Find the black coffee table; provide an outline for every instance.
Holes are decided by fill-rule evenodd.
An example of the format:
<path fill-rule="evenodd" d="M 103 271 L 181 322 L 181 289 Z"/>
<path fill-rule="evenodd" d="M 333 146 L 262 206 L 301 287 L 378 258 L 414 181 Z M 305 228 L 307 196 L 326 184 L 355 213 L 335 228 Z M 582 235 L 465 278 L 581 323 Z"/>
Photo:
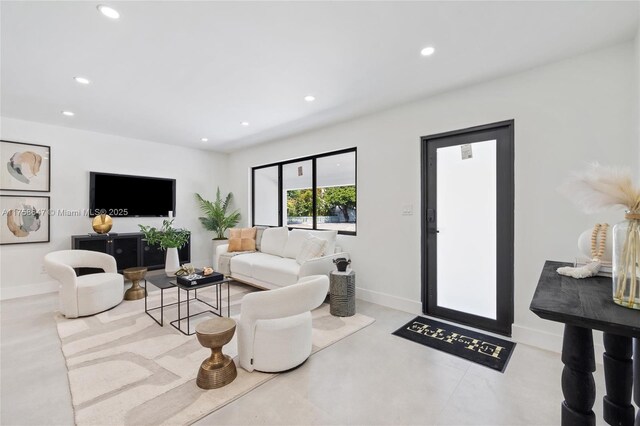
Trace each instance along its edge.
<path fill-rule="evenodd" d="M 145 292 L 145 313 L 151 317 L 158 325 L 164 326 L 164 309 L 170 306 L 178 305 L 178 318 L 170 322 L 172 326 L 184 334 L 191 335 L 196 332 L 191 332 L 190 322 L 190 318 L 206 313 L 210 313 L 222 317 L 222 285 L 227 284 L 227 316 L 230 317 L 230 286 L 231 278 L 225 278 L 222 280 L 195 286 L 187 286 L 178 284 L 175 277 L 169 277 L 164 274 L 148 275 L 146 280 L 145 287 L 150 284 L 160 289 L 160 306 L 148 307 L 148 297 L 149 291 Z M 211 286 L 215 286 L 215 306 L 209 303 L 198 296 L 198 291 Z M 164 302 L 164 290 L 177 288 L 178 301 L 166 304 Z M 192 314 L 190 312 L 190 303 L 194 301 L 205 304 L 213 309 L 203 311 Z M 187 320 L 187 332 L 184 332 L 181 327 L 181 322 Z M 186 316 L 182 316 L 181 304 L 186 303 Z M 181 289 L 187 293 L 187 300 L 181 300 Z M 160 319 L 154 316 L 151 311 L 160 310 Z M 194 297 L 189 297 L 192 290 L 194 293 Z"/>
<path fill-rule="evenodd" d="M 152 275 L 148 274 L 145 280 L 145 290 L 147 290 L 148 284 L 151 284 L 160 289 L 161 295 L 161 299 L 160 306 L 148 308 L 148 291 L 145 292 L 145 313 L 151 317 L 159 326 L 164 326 L 164 308 L 170 306 L 178 304 L 178 302 L 171 303 L 166 305 L 164 303 L 164 291 L 176 287 L 175 281 L 175 277 L 169 277 L 162 273 Z M 160 321 L 150 313 L 156 310 L 160 310 Z"/>
<path fill-rule="evenodd" d="M 169 322 L 175 328 L 185 335 L 191 335 L 195 334 L 195 329 L 191 333 L 190 324 L 190 319 L 197 316 L 210 313 L 220 317 L 223 317 L 222 300 L 222 285 L 227 284 L 227 317 L 230 317 L 230 283 L 234 280 L 227 277 L 218 281 L 197 285 L 189 286 L 178 282 L 173 279 L 173 283 L 178 289 L 178 319 Z M 210 287 L 215 287 L 215 306 L 198 297 L 198 291 Z M 192 314 L 190 312 L 190 302 L 195 301 L 205 304 L 213 309 L 202 311 Z M 181 290 L 185 290 L 187 297 L 186 302 L 186 317 L 181 315 Z M 181 324 L 185 319 L 187 323 L 187 331 L 182 331 Z M 194 291 L 194 297 L 190 299 L 190 293 Z"/>

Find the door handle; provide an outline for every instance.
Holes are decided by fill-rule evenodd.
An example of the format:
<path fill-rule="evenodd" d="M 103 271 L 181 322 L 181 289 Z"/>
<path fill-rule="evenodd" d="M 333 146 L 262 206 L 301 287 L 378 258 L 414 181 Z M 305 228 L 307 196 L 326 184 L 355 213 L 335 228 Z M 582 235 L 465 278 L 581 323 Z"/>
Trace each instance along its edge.
<path fill-rule="evenodd" d="M 428 233 L 434 234 L 439 233 L 439 229 L 438 231 L 436 227 L 436 216 L 435 209 L 427 209 L 427 221 L 430 226 L 428 228 Z"/>

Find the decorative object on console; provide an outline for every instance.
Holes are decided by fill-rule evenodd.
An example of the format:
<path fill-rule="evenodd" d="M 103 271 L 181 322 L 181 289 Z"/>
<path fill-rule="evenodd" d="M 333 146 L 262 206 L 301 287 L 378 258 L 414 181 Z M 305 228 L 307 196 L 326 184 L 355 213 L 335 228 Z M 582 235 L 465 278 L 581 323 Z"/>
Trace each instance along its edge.
<path fill-rule="evenodd" d="M 112 217 L 104 213 L 98 215 L 93 219 L 92 223 L 92 227 L 95 232 L 99 234 L 104 234 L 108 233 L 112 229 L 113 223 Z"/>
<path fill-rule="evenodd" d="M 640 310 L 640 232 L 640 201 L 634 209 L 627 211 L 625 215 L 625 220 L 614 225 L 613 230 L 613 243 L 614 247 L 613 256 L 613 268 L 612 272 L 613 282 L 613 298 L 615 303 L 630 308 Z"/>
<path fill-rule="evenodd" d="M 50 168 L 51 148 L 48 146 L 1 140 L 0 143 L 0 158 L 7 161 L 0 169 L 0 190 L 17 191 L 50 192 Z"/>
<path fill-rule="evenodd" d="M 47 196 L 16 196 L 2 195 L 0 198 L 0 209 L 2 212 L 0 227 L 0 245 L 34 243 L 44 243 L 50 241 L 50 225 L 49 206 L 50 198 Z"/>
<path fill-rule="evenodd" d="M 163 220 L 163 224 L 160 230 L 154 227 L 138 225 L 146 241 L 151 245 L 159 245 L 161 249 L 166 250 L 165 273 L 169 276 L 174 276 L 176 272 L 180 269 L 178 249 L 185 245 L 189 239 L 190 232 L 182 228 L 173 228 L 172 226 L 174 219 L 169 220 Z"/>
<path fill-rule="evenodd" d="M 333 261 L 336 266 L 338 271 L 341 272 L 345 272 L 348 266 L 351 262 L 351 260 L 350 259 L 342 258 L 338 258 L 333 260 Z"/>
<path fill-rule="evenodd" d="M 591 261 L 583 265 L 574 267 L 561 267 L 556 271 L 560 274 L 576 278 L 585 278 L 597 275 L 601 268 L 607 240 L 607 230 L 609 226 L 607 223 L 596 223 L 591 234 L 590 257 Z"/>
<path fill-rule="evenodd" d="M 576 174 L 560 189 L 587 213 L 597 212 L 605 208 L 618 207 L 623 207 L 627 210 L 624 221 L 614 226 L 613 231 L 613 285 L 612 294 L 614 302 L 622 306 L 634 309 L 640 309 L 640 268 L 638 264 L 640 260 L 640 188 L 634 186 L 630 170 L 623 168 L 602 167 L 596 163 L 586 172 Z"/>
<path fill-rule="evenodd" d="M 226 240 L 225 233 L 227 229 L 232 228 L 237 225 L 241 217 L 238 209 L 231 213 L 226 213 L 228 209 L 233 197 L 232 193 L 228 193 L 223 202 L 219 187 L 217 189 L 215 202 L 209 201 L 203 198 L 200 194 L 196 193 L 196 197 L 200 204 L 201 210 L 205 216 L 198 218 L 206 230 L 216 232 L 213 241 L 214 263 L 213 268 L 217 270 L 219 268 L 217 250 L 218 246 L 226 244 Z"/>
<path fill-rule="evenodd" d="M 253 227 L 251 228 L 233 228 L 229 230 L 228 248 L 228 252 L 235 252 L 244 251 L 251 252 L 256 251 L 256 239 L 257 229 Z"/>

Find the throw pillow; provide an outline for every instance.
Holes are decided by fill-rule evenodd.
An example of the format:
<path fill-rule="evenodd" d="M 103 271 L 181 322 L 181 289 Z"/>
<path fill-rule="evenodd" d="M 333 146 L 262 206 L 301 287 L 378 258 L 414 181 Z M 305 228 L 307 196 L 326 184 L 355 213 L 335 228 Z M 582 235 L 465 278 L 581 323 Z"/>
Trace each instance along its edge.
<path fill-rule="evenodd" d="M 256 228 L 254 227 L 252 228 L 234 228 L 230 229 L 229 234 L 229 241 L 228 252 L 251 251 L 256 251 Z"/>
<path fill-rule="evenodd" d="M 258 226 L 256 228 L 256 249 L 257 251 L 261 251 L 261 243 L 264 230 L 268 227 Z"/>
<path fill-rule="evenodd" d="M 312 235 L 308 235 L 303 243 L 299 253 L 296 257 L 297 263 L 301 265 L 308 260 L 311 259 L 320 257 L 323 253 L 327 244 L 326 240 L 318 238 Z"/>

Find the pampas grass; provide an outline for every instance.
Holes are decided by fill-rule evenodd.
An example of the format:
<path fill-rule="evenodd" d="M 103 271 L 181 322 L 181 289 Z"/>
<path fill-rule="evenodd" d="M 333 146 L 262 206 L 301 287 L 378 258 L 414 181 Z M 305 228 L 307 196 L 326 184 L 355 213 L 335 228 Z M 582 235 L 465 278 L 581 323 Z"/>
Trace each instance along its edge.
<path fill-rule="evenodd" d="M 560 191 L 582 209 L 586 214 L 595 213 L 610 208 L 623 207 L 631 211 L 640 210 L 640 190 L 634 186 L 630 170 L 626 168 L 621 168 L 602 166 L 594 162 L 587 171 L 574 173 L 559 189 Z"/>
<path fill-rule="evenodd" d="M 619 225 L 614 226 L 613 298 L 615 303 L 631 308 L 640 309 L 640 282 L 637 277 L 640 272 L 640 189 L 633 184 L 631 173 L 628 168 L 605 167 L 594 162 L 587 171 L 574 174 L 558 189 L 582 209 L 586 213 L 595 213 L 608 208 L 623 207 L 631 214 L 627 216 L 628 222 L 626 229 L 622 228 L 620 237 L 616 231 Z"/>

